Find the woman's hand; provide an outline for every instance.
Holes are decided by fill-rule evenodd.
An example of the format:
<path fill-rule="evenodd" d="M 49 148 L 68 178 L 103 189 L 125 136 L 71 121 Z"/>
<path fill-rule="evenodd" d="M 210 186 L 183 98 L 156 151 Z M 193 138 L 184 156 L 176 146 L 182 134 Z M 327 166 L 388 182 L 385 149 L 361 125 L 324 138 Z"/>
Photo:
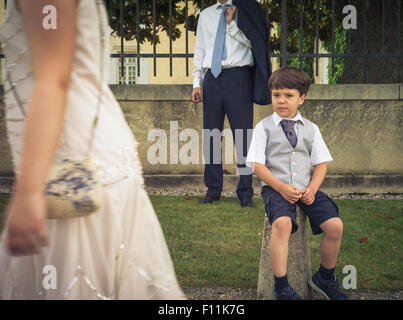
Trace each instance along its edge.
<path fill-rule="evenodd" d="M 47 231 L 46 208 L 45 196 L 42 193 L 26 194 L 16 192 L 14 196 L 11 199 L 8 208 L 6 227 L 6 245 L 11 255 L 19 256 L 26 255 L 38 254 L 40 248 L 47 245 Z"/>

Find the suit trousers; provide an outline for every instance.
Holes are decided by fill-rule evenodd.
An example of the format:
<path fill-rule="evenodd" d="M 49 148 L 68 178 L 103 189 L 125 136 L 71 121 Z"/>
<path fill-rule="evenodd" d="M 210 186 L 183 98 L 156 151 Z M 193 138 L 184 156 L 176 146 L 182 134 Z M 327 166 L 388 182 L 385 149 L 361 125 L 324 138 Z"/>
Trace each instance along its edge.
<path fill-rule="evenodd" d="M 227 116 L 231 129 L 237 157 L 237 172 L 240 176 L 239 182 L 236 191 L 237 195 L 240 200 L 250 199 L 253 195 L 252 180 L 252 170 L 245 166 L 245 162 L 252 134 L 253 124 L 253 88 L 252 71 L 250 67 L 235 67 L 233 68 L 223 69 L 216 79 L 209 70 L 205 74 L 203 86 L 203 152 L 205 163 L 204 182 L 208 189 L 207 195 L 215 199 L 220 197 L 223 187 L 222 147 L 221 149 L 223 127 L 225 115 Z"/>

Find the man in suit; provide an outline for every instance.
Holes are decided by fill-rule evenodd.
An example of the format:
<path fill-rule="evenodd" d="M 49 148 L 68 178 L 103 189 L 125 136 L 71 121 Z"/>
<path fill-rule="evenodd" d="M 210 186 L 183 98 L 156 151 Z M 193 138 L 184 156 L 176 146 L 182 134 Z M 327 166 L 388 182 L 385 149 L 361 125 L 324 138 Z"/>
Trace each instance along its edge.
<path fill-rule="evenodd" d="M 253 207 L 252 171 L 244 165 L 249 145 L 247 132 L 251 133 L 253 126 L 253 111 L 254 89 L 253 80 L 255 75 L 253 67 L 255 66 L 251 42 L 237 24 L 237 9 L 233 5 L 232 0 L 218 0 L 217 3 L 203 10 L 200 14 L 197 28 L 194 61 L 192 102 L 199 103 L 203 97 L 203 149 L 205 160 L 204 182 L 208 189 L 207 193 L 202 203 L 210 203 L 219 199 L 223 188 L 223 169 L 221 161 L 221 137 L 214 139 L 214 135 L 222 133 L 225 115 L 227 115 L 232 130 L 237 156 L 237 171 L 240 177 L 236 192 L 242 207 Z M 217 161 L 217 149 L 219 153 L 219 161 Z M 219 140 L 219 146 L 213 144 Z"/>

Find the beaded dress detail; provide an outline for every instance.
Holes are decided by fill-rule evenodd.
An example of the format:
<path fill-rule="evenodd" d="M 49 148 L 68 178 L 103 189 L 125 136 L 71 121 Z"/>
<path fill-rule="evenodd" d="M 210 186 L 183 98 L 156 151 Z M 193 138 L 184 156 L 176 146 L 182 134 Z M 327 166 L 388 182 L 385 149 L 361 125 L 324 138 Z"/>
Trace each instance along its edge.
<path fill-rule="evenodd" d="M 0 299 L 185 299 L 184 295 L 177 281 L 172 261 L 160 225 L 148 196 L 144 189 L 141 166 L 137 152 L 137 143 L 118 103 L 108 85 L 106 74 L 102 74 L 100 64 L 108 65 L 109 37 L 101 38 L 103 34 L 108 35 L 108 20 L 103 0 L 79 0 L 76 13 L 77 34 L 72 73 L 67 98 L 64 125 L 54 162 L 59 164 L 63 159 L 84 160 L 87 154 L 88 141 L 97 105 L 99 83 L 103 83 L 98 124 L 93 137 L 91 156 L 100 165 L 99 174 L 105 189 L 105 201 L 99 212 L 86 217 L 48 221 L 49 246 L 42 249 L 40 254 L 20 257 L 13 257 L 9 255 L 5 246 L 5 232 L 1 235 L 0 250 Z M 25 119 L 20 106 L 26 111 L 34 83 L 30 62 L 27 38 L 21 14 L 16 7 L 15 0 L 9 0 L 7 4 L 7 13 L 1 29 L 2 48 L 6 58 L 6 70 L 11 76 L 12 82 L 4 82 L 4 96 L 8 138 L 12 153 L 14 169 L 18 168 L 21 160 Z M 11 85 L 19 92 L 20 104 L 13 95 Z M 50 273 L 57 278 L 52 280 L 52 285 L 47 285 Z M 101 39 L 106 44 L 102 53 Z"/>

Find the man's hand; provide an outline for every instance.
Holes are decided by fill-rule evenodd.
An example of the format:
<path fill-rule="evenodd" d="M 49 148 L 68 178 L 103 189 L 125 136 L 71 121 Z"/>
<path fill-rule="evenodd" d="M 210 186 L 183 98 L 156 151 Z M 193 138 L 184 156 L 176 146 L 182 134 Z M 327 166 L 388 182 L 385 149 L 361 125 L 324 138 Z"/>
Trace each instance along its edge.
<path fill-rule="evenodd" d="M 301 197 L 301 193 L 297 187 L 293 185 L 284 184 L 280 189 L 279 192 L 283 197 L 286 200 L 292 204 L 293 204 L 298 201 Z"/>
<path fill-rule="evenodd" d="M 304 189 L 303 189 L 301 193 L 302 193 L 302 199 L 301 197 L 302 202 L 306 204 L 307 205 L 311 205 L 315 200 L 315 196 L 317 191 L 316 191 L 309 187 L 308 187 Z"/>
<path fill-rule="evenodd" d="M 192 102 L 197 103 L 199 103 L 201 101 L 202 97 L 202 92 L 200 87 L 196 87 L 198 88 L 194 88 L 192 92 Z"/>
<path fill-rule="evenodd" d="M 225 11 L 225 13 L 227 24 L 230 24 L 234 18 L 234 14 L 235 15 L 237 9 L 236 6 L 232 6 L 234 7 L 229 7 L 224 9 Z"/>

